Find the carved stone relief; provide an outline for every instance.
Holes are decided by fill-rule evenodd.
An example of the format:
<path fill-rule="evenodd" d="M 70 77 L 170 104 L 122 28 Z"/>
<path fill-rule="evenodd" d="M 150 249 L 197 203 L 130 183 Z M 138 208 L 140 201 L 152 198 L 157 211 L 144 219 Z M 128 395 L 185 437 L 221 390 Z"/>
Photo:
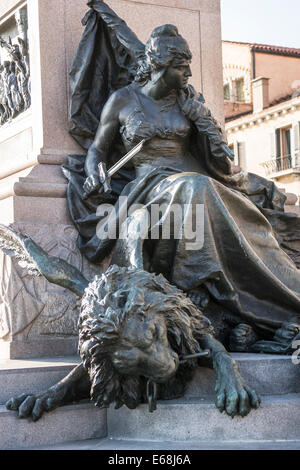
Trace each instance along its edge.
<path fill-rule="evenodd" d="M 5 38 L 0 35 L 0 126 L 11 120 L 30 107 L 31 103 L 30 69 L 29 62 L 29 52 L 27 36 L 27 15 L 26 10 L 17 10 L 14 16 L 14 20 L 16 27 L 17 35 L 12 39 L 10 35 Z"/>
<path fill-rule="evenodd" d="M 77 335 L 77 324 L 79 312 L 77 297 L 67 290 L 51 284 L 42 277 L 36 278 L 28 275 L 26 271 L 19 266 L 17 262 L 0 252 L 0 264 L 1 280 L 0 287 L 0 339 L 8 340 L 13 339 L 24 340 L 40 337 L 68 337 Z M 44 225 L 36 226 L 24 224 L 13 224 L 14 229 L 33 238 L 35 242 L 51 255 L 62 258 L 78 268 L 82 272 L 84 272 L 87 278 L 91 278 L 94 274 L 91 267 L 83 258 L 76 245 L 77 233 L 74 227 L 61 225 L 55 226 Z"/>

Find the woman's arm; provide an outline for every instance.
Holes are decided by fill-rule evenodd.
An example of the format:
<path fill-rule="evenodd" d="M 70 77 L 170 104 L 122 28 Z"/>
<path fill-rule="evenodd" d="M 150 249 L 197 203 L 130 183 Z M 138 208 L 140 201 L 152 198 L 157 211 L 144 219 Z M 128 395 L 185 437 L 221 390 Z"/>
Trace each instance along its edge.
<path fill-rule="evenodd" d="M 178 100 L 179 104 L 184 115 L 194 123 L 198 132 L 208 138 L 211 154 L 215 161 L 225 174 L 231 174 L 231 163 L 234 159 L 234 156 L 227 144 L 225 135 L 222 131 L 221 127 L 206 106 L 195 98 L 192 87 L 188 87 L 184 92 L 183 90 L 179 93 Z"/>
<path fill-rule="evenodd" d="M 107 158 L 112 147 L 115 138 L 118 132 L 119 132 L 120 124 L 119 116 L 121 111 L 128 102 L 128 92 L 124 88 L 114 93 L 109 99 L 103 109 L 99 126 L 93 143 L 88 152 L 85 163 L 85 171 L 87 178 L 84 184 L 85 197 L 87 198 L 91 193 L 99 189 L 101 185 L 98 166 L 100 162 L 107 163 Z"/>

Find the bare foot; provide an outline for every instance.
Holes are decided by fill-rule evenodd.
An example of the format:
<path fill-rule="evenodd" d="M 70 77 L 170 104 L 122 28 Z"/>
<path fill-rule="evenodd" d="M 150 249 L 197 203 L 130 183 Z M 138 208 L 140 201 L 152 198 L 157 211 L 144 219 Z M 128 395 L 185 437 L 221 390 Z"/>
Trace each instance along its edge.
<path fill-rule="evenodd" d="M 235 352 L 251 352 L 251 347 L 258 339 L 258 337 L 251 326 L 247 324 L 240 324 L 232 330 L 229 340 L 229 345 L 230 351 Z"/>

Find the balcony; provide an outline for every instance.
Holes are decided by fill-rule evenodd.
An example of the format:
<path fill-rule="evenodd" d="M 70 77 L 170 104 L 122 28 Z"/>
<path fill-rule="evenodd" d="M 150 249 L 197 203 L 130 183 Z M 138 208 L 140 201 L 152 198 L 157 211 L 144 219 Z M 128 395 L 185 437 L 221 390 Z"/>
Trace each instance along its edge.
<path fill-rule="evenodd" d="M 292 171 L 290 170 L 295 170 L 300 171 L 300 167 L 299 165 L 295 165 L 290 154 L 285 156 L 280 157 L 262 163 L 261 165 L 263 166 L 265 170 L 266 176 L 274 176 L 278 174 L 284 174 L 289 173 Z"/>

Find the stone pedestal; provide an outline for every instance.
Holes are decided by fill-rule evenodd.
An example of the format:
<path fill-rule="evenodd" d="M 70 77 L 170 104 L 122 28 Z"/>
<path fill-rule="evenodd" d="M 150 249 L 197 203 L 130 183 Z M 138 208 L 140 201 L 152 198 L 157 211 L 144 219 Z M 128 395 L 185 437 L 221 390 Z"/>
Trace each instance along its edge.
<path fill-rule="evenodd" d="M 31 88 L 31 107 L 0 127 L 0 222 L 29 235 L 49 253 L 63 258 L 80 269 L 90 278 L 95 271 L 82 257 L 76 246 L 77 233 L 69 217 L 66 199 L 67 184 L 59 168 L 69 154 L 83 154 L 82 150 L 68 133 L 69 88 L 68 72 L 83 31 L 81 20 L 87 10 L 86 0 L 30 0 L 22 3 L 16 0 L 0 0 L 0 30 L 5 31 L 6 24 L 12 24 L 15 9 L 27 8 Z M 49 284 L 46 280 L 32 278 L 13 261 L 1 254 L 0 310 L 0 358 L 24 358 L 72 354 L 76 352 L 78 307 L 75 296 L 63 289 Z M 218 119 L 223 121 L 222 70 L 220 12 L 219 0 L 107 0 L 108 4 L 123 18 L 142 40 L 146 41 L 154 27 L 166 23 L 176 24 L 180 32 L 189 41 L 193 55 L 193 76 L 191 83 L 204 94 L 207 104 Z"/>

